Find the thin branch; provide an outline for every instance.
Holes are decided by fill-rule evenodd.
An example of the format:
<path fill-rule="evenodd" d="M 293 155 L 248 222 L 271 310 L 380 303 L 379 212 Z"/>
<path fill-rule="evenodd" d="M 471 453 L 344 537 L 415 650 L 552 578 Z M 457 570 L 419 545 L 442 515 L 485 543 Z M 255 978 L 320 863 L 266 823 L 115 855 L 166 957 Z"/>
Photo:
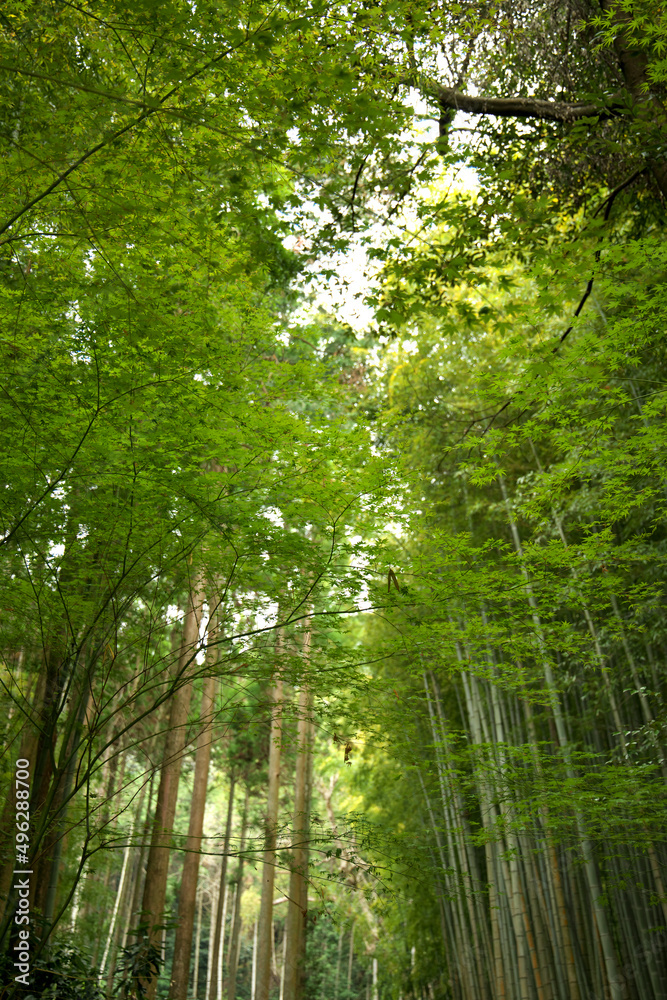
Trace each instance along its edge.
<path fill-rule="evenodd" d="M 604 222 L 608 221 L 615 198 L 626 188 L 645 172 L 646 167 L 642 167 L 636 171 L 629 177 L 615 188 L 599 206 L 593 214 L 593 219 L 604 207 Z M 593 273 L 590 278 L 574 314 L 573 320 L 577 318 L 591 293 L 595 277 Z M 575 323 L 572 323 L 559 338 L 559 342 L 553 349 L 552 353 L 557 353 L 559 347 L 566 339 L 573 329 Z M 599 246 L 595 253 L 595 264 L 599 263 L 601 251 Z"/>
<path fill-rule="evenodd" d="M 365 165 L 368 159 L 369 154 L 366 154 L 362 159 L 358 169 L 356 173 L 350 203 L 350 207 L 352 222 L 353 232 L 356 227 L 355 210 L 354 205 L 359 182 Z"/>
<path fill-rule="evenodd" d="M 646 165 L 637 170 L 628 178 L 616 187 L 598 207 L 593 214 L 594 219 L 604 207 L 605 208 L 604 217 L 604 222 L 608 220 L 613 203 L 618 194 L 631 184 L 647 170 Z"/>
<path fill-rule="evenodd" d="M 240 44 L 230 46 L 217 56 L 188 74 L 178 83 L 173 86 L 158 100 L 156 104 L 147 108 L 144 112 L 85 152 L 65 171 L 57 176 L 55 181 L 15 213 L 0 229 L 0 235 L 7 231 L 14 223 L 36 205 L 47 197 L 68 178 L 74 172 L 95 154 L 113 143 L 119 138 L 162 110 L 166 102 L 182 88 L 224 59 L 249 39 L 245 37 Z M 76 89 L 80 88 L 75 84 Z"/>

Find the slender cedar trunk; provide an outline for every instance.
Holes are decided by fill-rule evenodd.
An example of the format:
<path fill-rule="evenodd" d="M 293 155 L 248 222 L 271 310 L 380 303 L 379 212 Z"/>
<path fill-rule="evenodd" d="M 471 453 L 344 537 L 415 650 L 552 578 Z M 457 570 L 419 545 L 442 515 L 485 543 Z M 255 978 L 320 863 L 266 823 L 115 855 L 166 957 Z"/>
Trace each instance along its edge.
<path fill-rule="evenodd" d="M 112 815 L 110 806 L 116 793 L 116 789 L 122 787 L 127 757 L 114 746 L 112 753 L 113 754 L 111 762 L 114 766 L 109 768 L 107 787 L 105 794 L 103 817 L 99 828 L 112 830 L 117 826 L 118 814 Z M 101 882 L 102 892 L 106 895 L 110 879 L 115 866 L 113 852 L 108 852 L 103 878 Z M 95 940 L 91 956 L 93 966 L 97 964 L 99 951 L 102 944 L 102 937 L 98 936 Z"/>
<path fill-rule="evenodd" d="M 301 993 L 303 962 L 305 956 L 308 876 L 308 846 L 310 803 L 309 773 L 312 754 L 311 748 L 313 728 L 311 716 L 312 704 L 308 684 L 304 683 L 301 688 L 299 699 L 299 718 L 297 730 L 298 749 L 296 763 L 293 828 L 292 833 L 293 842 L 285 933 L 286 937 L 283 1000 L 299 1000 Z M 304 656 L 307 657 L 310 638 L 308 633 L 304 643 Z"/>
<path fill-rule="evenodd" d="M 230 939 L 227 943 L 227 966 L 229 970 L 231 946 L 231 933 L 234 925 L 236 901 L 235 887 L 232 881 L 226 886 L 223 907 L 223 935 L 217 971 L 218 990 L 217 995 L 217 1000 L 223 1000 L 224 992 L 223 961 L 225 952 L 226 926 L 226 915 L 231 906 L 229 917 Z"/>
<path fill-rule="evenodd" d="M 102 798 L 101 813 L 98 827 L 99 831 L 108 831 L 116 825 L 117 817 L 111 816 L 111 804 L 114 800 L 117 788 L 122 787 L 126 760 L 126 756 L 121 753 L 117 744 L 120 726 L 115 726 L 100 777 L 104 790 Z M 101 887 L 102 894 L 106 894 L 111 874 L 114 867 L 114 856 L 110 853 L 105 855 L 106 861 L 102 875 L 95 878 L 95 882 Z M 102 941 L 101 937 L 97 937 L 93 946 L 92 957 L 93 964 L 97 964 L 97 957 Z M 85 916 L 89 916 L 89 909 L 87 905 Z"/>
<path fill-rule="evenodd" d="M 211 748 L 215 676 L 205 678 L 200 711 L 200 719 L 203 725 L 197 744 L 195 767 L 188 834 L 185 846 L 185 854 L 178 903 L 178 924 L 176 930 L 169 996 L 169 1000 L 187 1000 L 197 886 Z M 209 653 L 207 666 L 210 670 L 213 666 L 212 657 Z"/>
<path fill-rule="evenodd" d="M 342 955 L 344 935 L 344 927 L 342 924 L 339 933 L 337 951 L 337 956 L 335 980 L 334 1000 L 339 1000 L 340 992 L 340 983 L 341 971 Z"/>
<path fill-rule="evenodd" d="M 355 924 L 353 919 L 350 928 L 348 955 L 347 984 L 348 997 L 351 995 L 352 987 L 353 961 L 354 957 L 354 936 Z"/>
<path fill-rule="evenodd" d="M 123 853 L 123 859 L 120 876 L 103 956 L 100 965 L 100 975 L 103 975 L 108 959 L 109 965 L 107 976 L 107 992 L 112 993 L 116 963 L 118 943 L 123 931 L 122 920 L 124 913 L 126 899 L 131 891 L 131 860 L 133 851 L 132 842 L 136 819 L 141 813 L 146 787 L 145 784 L 141 790 L 135 813 L 132 820 L 128 837 L 128 841 Z"/>
<path fill-rule="evenodd" d="M 155 779 L 155 771 L 150 778 L 147 806 L 141 835 L 140 848 L 138 854 L 132 895 L 128 917 L 128 924 L 125 934 L 125 944 L 133 943 L 135 936 L 134 932 L 142 897 L 145 878 L 145 865 L 147 857 L 149 841 L 152 824 L 153 795 Z"/>
<path fill-rule="evenodd" d="M 249 790 L 246 786 L 242 820 L 240 846 L 240 855 L 236 879 L 234 917 L 231 933 L 231 937 L 229 949 L 229 966 L 227 1000 L 236 1000 L 236 983 L 240 945 L 242 921 L 242 898 L 243 892 L 244 852 L 246 844 Z"/>
<path fill-rule="evenodd" d="M 585 824 L 579 808 L 575 808 L 575 816 L 584 862 L 584 866 L 607 978 L 612 1000 L 623 1000 L 623 989 L 611 930 L 603 900 L 603 895 L 592 845 L 585 828 Z M 559 696 L 548 656 L 536 602 L 526 567 L 523 561 L 523 549 L 516 523 L 512 515 L 504 480 L 500 474 L 499 481 L 516 552 L 520 559 L 525 591 L 530 605 L 538 639 L 547 690 L 554 718 L 559 744 L 564 756 L 568 778 L 574 781 L 574 769 L 571 762 L 570 746 Z"/>
<path fill-rule="evenodd" d="M 306 806 L 304 818 L 306 830 L 310 830 L 310 814 L 312 801 L 313 783 L 313 757 L 312 748 L 314 741 L 314 723 L 312 715 L 312 696 L 310 706 L 309 729 L 307 734 L 310 750 L 306 758 Z M 307 989 L 307 972 L 305 960 L 306 956 L 307 934 L 308 925 L 306 921 L 301 939 L 300 995 L 303 996 Z M 300 907 L 302 913 L 307 914 L 308 906 L 308 896 L 309 880 L 305 876 L 300 882 Z M 307 875 L 309 863 L 309 845 L 308 840 L 304 847 L 303 865 Z"/>
<path fill-rule="evenodd" d="M 279 967 L 275 945 L 276 937 L 276 928 L 275 923 L 272 919 L 271 938 L 270 936 L 271 946 L 271 973 L 275 980 L 280 980 Z"/>
<path fill-rule="evenodd" d="M 131 844 L 128 842 L 123 851 L 123 858 L 120 875 L 116 892 L 116 896 L 108 929 L 105 946 L 100 965 L 100 978 L 102 978 L 110 953 L 116 949 L 120 924 L 119 916 L 121 911 L 128 878 L 128 874 L 131 850 Z M 113 971 L 111 970 L 107 977 L 107 991 L 111 990 L 113 983 Z M 135 823 L 131 823 L 129 838 L 131 839 Z"/>
<path fill-rule="evenodd" d="M 219 891 L 215 888 L 211 894 L 209 928 L 209 944 L 207 960 L 207 965 L 205 997 L 209 997 L 214 974 L 213 957 L 211 944 L 214 934 L 214 927 L 218 912 L 222 908 L 223 902 L 219 897 Z"/>
<path fill-rule="evenodd" d="M 273 922 L 273 902 L 276 856 L 277 827 L 279 798 L 282 730 L 282 709 L 283 689 L 282 680 L 277 679 L 270 694 L 270 701 L 272 708 L 272 718 L 270 740 L 267 803 L 262 871 L 261 896 L 258 929 L 257 986 L 257 1000 L 269 1000 Z"/>
<path fill-rule="evenodd" d="M 110 967 L 115 970 L 119 952 L 123 950 L 128 944 L 128 940 L 132 929 L 135 908 L 138 908 L 141 897 L 141 891 L 137 892 L 138 885 L 142 886 L 143 864 L 146 854 L 143 846 L 148 837 L 150 830 L 150 822 L 151 808 L 150 801 L 153 787 L 149 784 L 148 800 L 139 848 L 135 847 L 132 852 L 133 856 L 131 871 L 129 877 L 125 904 L 120 927 L 120 935 L 116 952 L 111 956 Z"/>
<path fill-rule="evenodd" d="M 230 782 L 224 842 L 221 860 L 218 902 L 216 909 L 214 933 L 212 940 L 212 947 L 210 955 L 211 971 L 208 993 L 208 1000 L 217 1000 L 221 987 L 218 982 L 219 957 L 222 950 L 222 942 L 224 934 L 225 898 L 227 883 L 227 873 L 230 844 L 234 797 L 236 779 L 233 771 L 230 775 Z"/>
<path fill-rule="evenodd" d="M 189 671 L 189 665 L 195 654 L 199 631 L 199 618 L 202 598 L 198 584 L 191 591 L 188 611 L 185 616 L 182 645 L 178 663 L 178 688 L 172 696 L 169 724 L 159 785 L 141 909 L 141 920 L 145 942 L 148 948 L 159 948 L 161 944 L 169 858 L 183 753 L 186 745 L 186 728 L 192 692 L 192 682 L 184 680 Z M 153 1000 L 157 985 L 157 976 L 152 973 L 138 977 L 136 991 L 145 990 L 147 1000 Z"/>
<path fill-rule="evenodd" d="M 197 903 L 197 914 L 195 932 L 195 948 L 193 968 L 193 973 L 192 996 L 197 998 L 199 990 L 199 968 L 202 932 L 203 890 L 201 885 L 198 890 Z"/>
<path fill-rule="evenodd" d="M 253 935 L 252 969 L 251 972 L 251 996 L 250 1000 L 255 1000 L 256 994 L 256 968 L 257 950 L 258 928 L 258 923 L 257 920 L 254 922 Z"/>
<path fill-rule="evenodd" d="M 284 931 L 281 944 L 280 985 L 279 1000 L 284 1000 L 285 963 L 285 955 L 287 939 Z"/>

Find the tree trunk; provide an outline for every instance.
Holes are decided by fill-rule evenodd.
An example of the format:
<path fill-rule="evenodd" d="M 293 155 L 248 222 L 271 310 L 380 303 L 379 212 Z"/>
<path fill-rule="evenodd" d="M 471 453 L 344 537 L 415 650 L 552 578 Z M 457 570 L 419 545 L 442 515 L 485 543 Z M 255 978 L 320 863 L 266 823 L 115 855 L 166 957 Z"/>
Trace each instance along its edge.
<path fill-rule="evenodd" d="M 249 790 L 246 786 L 245 797 L 242 820 L 240 849 L 241 855 L 239 859 L 236 882 L 234 916 L 229 949 L 229 959 L 228 988 L 227 992 L 228 1000 L 236 1000 L 236 983 L 240 945 L 240 940 L 242 921 L 242 905 L 244 858 L 243 854 L 245 847 L 249 794 Z"/>
<path fill-rule="evenodd" d="M 255 1000 L 256 994 L 256 968 L 257 950 L 258 928 L 257 919 L 254 924 L 253 935 L 253 948 L 252 961 L 251 984 L 251 1000 Z"/>
<path fill-rule="evenodd" d="M 301 983 L 305 952 L 307 908 L 308 843 L 310 802 L 308 777 L 312 738 L 311 700 L 308 685 L 303 683 L 299 699 L 299 717 L 297 733 L 298 745 L 296 765 L 293 830 L 292 835 L 293 846 L 285 932 L 286 941 L 283 1000 L 298 1000 L 302 992 Z"/>
<path fill-rule="evenodd" d="M 190 606 L 185 616 L 182 647 L 178 662 L 178 681 L 181 685 L 172 696 L 169 725 L 160 777 L 141 911 L 142 932 L 147 950 L 160 948 L 161 943 L 168 868 L 183 753 L 186 745 L 186 729 L 192 691 L 192 682 L 184 680 L 198 640 L 201 595 L 196 584 L 190 595 Z M 152 973 L 138 977 L 136 991 L 146 990 L 147 1000 L 154 1000 L 158 977 Z"/>
<path fill-rule="evenodd" d="M 257 1000 L 269 1000 L 273 919 L 273 901 L 280 777 L 282 726 L 282 705 L 283 689 L 282 680 L 277 679 L 270 695 L 270 700 L 272 707 L 272 719 L 270 741 L 267 804 L 262 871 L 261 896 L 258 926 L 257 988 Z"/>
<path fill-rule="evenodd" d="M 153 772 L 150 779 L 147 804 L 136 867 L 136 871 L 133 886 L 132 898 L 130 903 L 128 925 L 126 935 L 126 943 L 132 943 L 134 939 L 135 919 L 139 914 L 140 903 L 142 898 L 145 873 L 144 868 L 147 856 L 149 838 L 152 824 L 153 793 L 155 781 L 155 772 Z"/>
<path fill-rule="evenodd" d="M 193 973 L 193 977 L 192 994 L 194 998 L 198 998 L 199 986 L 199 967 L 202 930 L 203 891 L 200 886 L 198 894 L 197 917 L 195 933 L 195 949 Z"/>
<path fill-rule="evenodd" d="M 225 949 L 226 927 L 226 915 L 231 902 L 231 909 L 229 921 L 230 933 L 230 939 L 227 945 L 227 965 L 229 970 L 230 955 L 231 951 L 231 934 L 234 924 L 236 908 L 236 896 L 234 883 L 230 882 L 226 887 L 223 908 L 223 934 L 221 944 L 221 948 L 218 960 L 217 977 L 217 989 L 216 1000 L 223 1000 L 224 990 L 224 981 L 223 972 Z"/>
<path fill-rule="evenodd" d="M 221 861 L 218 903 L 216 909 L 215 924 L 212 949 L 210 957 L 211 965 L 211 972 L 208 991 L 208 1000 L 217 1000 L 220 992 L 218 970 L 221 947 L 225 929 L 224 924 L 227 881 L 228 854 L 229 855 L 236 775 L 232 772 L 230 776 L 230 782 L 224 842 Z"/>
<path fill-rule="evenodd" d="M 218 913 L 223 905 L 223 900 L 219 898 L 219 892 L 214 889 L 211 895 L 211 910 L 209 924 L 209 942 L 207 962 L 205 997 L 216 996 L 211 991 L 214 978 L 214 973 L 217 978 L 217 972 L 214 972 L 213 959 L 213 954 L 211 945 L 215 932 L 215 925 Z"/>
<path fill-rule="evenodd" d="M 176 930 L 169 996 L 169 1000 L 187 1000 L 197 887 L 211 747 L 215 676 L 205 678 L 200 711 L 200 718 L 204 726 L 198 739 L 188 835 L 186 843 L 178 905 L 178 924 Z M 212 668 L 212 658 L 207 655 L 208 669 Z"/>
<path fill-rule="evenodd" d="M 334 996 L 334 1000 L 339 1000 L 340 994 L 340 981 L 341 973 L 342 953 L 344 934 L 344 927 L 341 923 L 338 940 L 335 980 Z"/>
<path fill-rule="evenodd" d="M 123 930 L 122 923 L 126 898 L 131 890 L 130 875 L 131 871 L 130 864 L 133 850 L 132 841 L 136 819 L 141 813 L 146 787 L 145 783 L 141 790 L 138 803 L 131 823 L 128 841 L 124 851 L 121 872 L 104 952 L 100 966 L 100 975 L 104 972 L 108 959 L 109 967 L 107 975 L 107 992 L 111 993 L 113 989 L 113 980 L 115 972 L 117 948 L 120 937 Z"/>

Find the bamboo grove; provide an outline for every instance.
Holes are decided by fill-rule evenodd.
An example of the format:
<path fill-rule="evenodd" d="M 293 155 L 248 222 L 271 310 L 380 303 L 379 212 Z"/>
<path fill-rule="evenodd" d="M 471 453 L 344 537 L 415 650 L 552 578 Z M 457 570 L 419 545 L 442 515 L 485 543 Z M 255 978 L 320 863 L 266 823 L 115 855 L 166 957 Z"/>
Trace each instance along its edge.
<path fill-rule="evenodd" d="M 2 371 L 1 602 L 0 996 L 140 1000 L 662 1000 L 667 992 L 665 509 L 667 501 L 665 242 L 666 14 L 655 2 L 311 3 L 12 0 L 0 12 L 0 291 Z M 323 292 L 327 283 L 349 300 L 363 294 L 368 320 L 342 321 Z"/>

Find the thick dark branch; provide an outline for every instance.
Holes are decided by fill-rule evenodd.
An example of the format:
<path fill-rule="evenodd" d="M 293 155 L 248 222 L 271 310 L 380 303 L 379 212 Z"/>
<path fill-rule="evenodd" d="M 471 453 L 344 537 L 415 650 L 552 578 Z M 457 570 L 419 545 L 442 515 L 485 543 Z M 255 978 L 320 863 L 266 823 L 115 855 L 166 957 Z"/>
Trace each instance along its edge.
<path fill-rule="evenodd" d="M 471 114 L 521 118 L 530 118 L 568 123 L 584 118 L 606 119 L 622 113 L 624 109 L 616 100 L 610 105 L 602 106 L 597 103 L 571 103 L 519 97 L 499 98 L 472 96 L 441 85 L 435 81 L 426 79 L 422 83 L 422 89 L 436 98 L 442 109 L 448 111 L 463 111 Z"/>

